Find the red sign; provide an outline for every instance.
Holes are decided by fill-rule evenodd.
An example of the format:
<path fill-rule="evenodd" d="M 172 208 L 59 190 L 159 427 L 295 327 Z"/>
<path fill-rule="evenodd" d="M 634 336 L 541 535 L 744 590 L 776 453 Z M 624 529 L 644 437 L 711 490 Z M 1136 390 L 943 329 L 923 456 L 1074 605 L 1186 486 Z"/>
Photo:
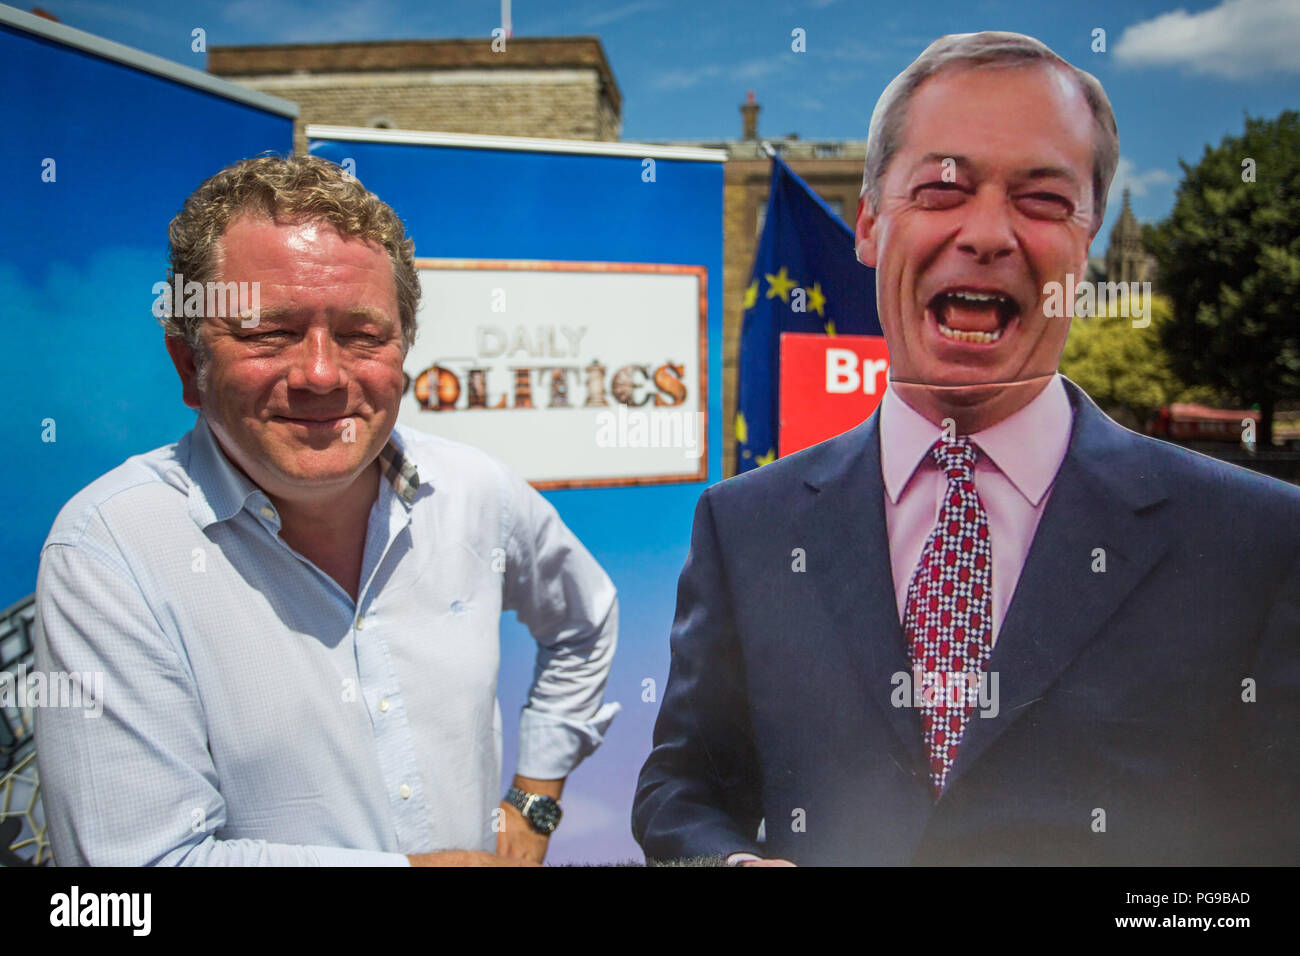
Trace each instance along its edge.
<path fill-rule="evenodd" d="M 782 333 L 780 349 L 779 455 L 784 456 L 835 436 L 859 424 L 876 409 L 887 386 L 888 353 L 884 337 L 803 333 Z"/>

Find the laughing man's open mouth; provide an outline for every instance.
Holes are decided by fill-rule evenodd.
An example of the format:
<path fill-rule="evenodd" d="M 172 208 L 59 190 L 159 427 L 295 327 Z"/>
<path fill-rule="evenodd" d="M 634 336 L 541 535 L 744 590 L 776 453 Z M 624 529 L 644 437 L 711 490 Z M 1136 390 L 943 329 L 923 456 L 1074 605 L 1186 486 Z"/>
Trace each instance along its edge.
<path fill-rule="evenodd" d="M 941 291 L 929 301 L 928 310 L 934 317 L 940 333 L 948 339 L 970 343 L 990 344 L 999 340 L 1010 323 L 1019 315 L 1020 306 L 1013 297 L 999 290 L 961 287 Z"/>

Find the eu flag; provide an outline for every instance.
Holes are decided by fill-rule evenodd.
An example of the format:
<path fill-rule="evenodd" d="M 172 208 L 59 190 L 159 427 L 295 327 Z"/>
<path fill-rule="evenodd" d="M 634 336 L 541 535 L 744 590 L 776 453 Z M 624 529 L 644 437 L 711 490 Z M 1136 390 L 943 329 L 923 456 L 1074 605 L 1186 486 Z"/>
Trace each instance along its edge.
<path fill-rule="evenodd" d="M 735 423 L 737 474 L 767 463 L 777 457 L 779 349 L 781 332 L 882 335 L 875 303 L 875 270 L 856 261 L 853 231 L 778 156 L 774 156 L 764 225 L 751 278 L 745 293 L 739 360 L 738 412 Z"/>

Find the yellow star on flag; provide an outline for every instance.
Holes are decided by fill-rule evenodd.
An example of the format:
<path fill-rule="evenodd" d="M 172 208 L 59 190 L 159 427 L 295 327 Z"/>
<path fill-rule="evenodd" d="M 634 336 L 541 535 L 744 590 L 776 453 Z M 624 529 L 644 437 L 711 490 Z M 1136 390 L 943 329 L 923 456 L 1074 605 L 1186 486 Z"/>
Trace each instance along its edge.
<path fill-rule="evenodd" d="M 756 460 L 760 466 L 768 464 L 775 460 L 776 456 L 774 449 L 770 449 L 766 454 L 756 456 Z"/>
<path fill-rule="evenodd" d="M 789 290 L 798 285 L 796 281 L 789 278 L 786 267 L 782 266 L 776 275 L 765 274 L 769 285 L 766 297 L 770 299 L 778 294 L 783 301 L 789 303 Z"/>
<path fill-rule="evenodd" d="M 808 291 L 808 306 L 810 311 L 816 312 L 824 318 L 825 317 L 824 308 L 826 300 L 824 295 L 820 288 L 819 283 L 814 283 Z"/>
<path fill-rule="evenodd" d="M 737 413 L 735 424 L 735 438 L 742 445 L 746 443 L 748 439 L 747 432 L 747 423 L 742 413 Z"/>
<path fill-rule="evenodd" d="M 754 280 L 746 289 L 744 295 L 743 309 L 747 311 L 755 305 L 758 293 L 758 281 Z"/>
<path fill-rule="evenodd" d="M 824 327 L 828 336 L 832 336 L 836 335 L 836 331 L 833 319 L 827 321 Z"/>

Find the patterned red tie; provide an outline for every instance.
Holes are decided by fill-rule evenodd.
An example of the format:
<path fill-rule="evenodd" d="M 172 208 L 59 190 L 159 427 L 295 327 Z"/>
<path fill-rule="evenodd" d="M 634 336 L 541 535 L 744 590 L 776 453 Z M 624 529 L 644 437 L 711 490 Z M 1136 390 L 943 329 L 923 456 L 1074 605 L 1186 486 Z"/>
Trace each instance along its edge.
<path fill-rule="evenodd" d="M 939 798 L 958 751 L 958 747 L 977 700 L 979 675 L 986 669 L 991 652 L 991 554 L 988 519 L 972 480 L 978 450 L 965 437 L 952 441 L 939 440 L 929 453 L 948 480 L 937 522 L 924 547 L 908 589 L 904 628 L 915 675 L 922 675 L 922 723 L 934 800 Z"/>

